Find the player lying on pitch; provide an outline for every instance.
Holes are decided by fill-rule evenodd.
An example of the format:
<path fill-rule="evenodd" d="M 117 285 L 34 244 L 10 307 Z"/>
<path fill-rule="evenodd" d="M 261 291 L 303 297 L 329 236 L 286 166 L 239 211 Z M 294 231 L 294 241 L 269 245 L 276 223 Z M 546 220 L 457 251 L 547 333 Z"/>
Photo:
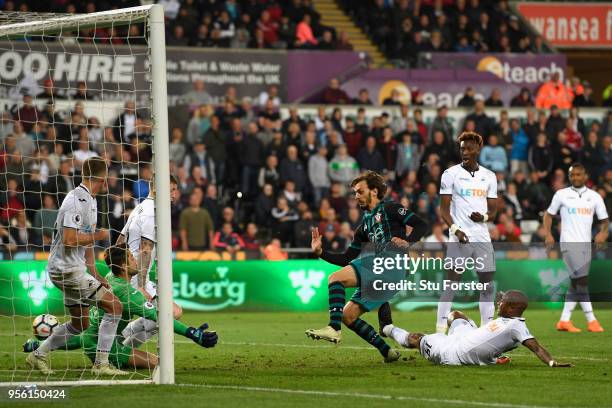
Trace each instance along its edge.
<path fill-rule="evenodd" d="M 157 321 L 157 311 L 154 305 L 146 300 L 142 293 L 130 285 L 130 281 L 139 271 L 136 261 L 125 245 L 111 247 L 105 251 L 105 261 L 111 271 L 106 276 L 114 294 L 120 301 L 123 307 L 122 317 L 116 333 L 121 333 L 127 325 L 129 321 L 135 317 L 144 317 L 152 321 Z M 122 368 L 154 368 L 158 362 L 157 355 L 122 344 L 123 336 L 116 336 L 113 342 L 109 357 L 115 367 Z M 82 348 L 89 359 L 93 362 L 95 358 L 99 324 L 105 312 L 101 309 L 92 306 L 90 313 L 90 326 L 86 331 L 77 336 L 72 337 L 62 349 L 71 350 Z M 218 339 L 216 332 L 205 331 L 208 326 L 205 322 L 199 328 L 189 327 L 174 319 L 174 332 L 192 340 L 197 344 L 205 348 L 214 347 Z M 31 352 L 37 349 L 40 343 L 36 340 L 28 340 L 23 346 L 25 352 Z"/>
<path fill-rule="evenodd" d="M 451 312 L 448 318 L 449 329 L 447 334 L 440 333 L 427 335 L 420 333 L 410 333 L 403 329 L 389 324 L 384 327 L 383 331 L 401 345 L 407 348 L 418 348 L 422 356 L 433 363 L 443 365 L 485 365 L 496 364 L 499 357 L 504 353 L 514 349 L 522 344 L 530 350 L 543 362 L 551 367 L 573 367 L 568 363 L 560 363 L 554 360 L 546 349 L 542 347 L 529 331 L 522 316 L 529 303 L 525 294 L 516 289 L 500 294 L 498 305 L 498 318 L 478 328 L 466 315 L 458 311 Z"/>

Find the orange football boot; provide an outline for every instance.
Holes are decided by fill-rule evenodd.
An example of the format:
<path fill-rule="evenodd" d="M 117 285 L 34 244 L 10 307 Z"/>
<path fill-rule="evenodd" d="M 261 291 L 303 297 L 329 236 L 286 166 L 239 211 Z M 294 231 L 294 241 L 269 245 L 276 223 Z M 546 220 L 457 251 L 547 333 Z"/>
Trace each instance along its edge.
<path fill-rule="evenodd" d="M 582 331 L 578 328 L 573 325 L 572 321 L 558 321 L 556 328 L 559 331 L 568 331 L 566 332 L 577 333 Z"/>
<path fill-rule="evenodd" d="M 588 323 L 588 331 L 591 332 L 604 332 L 604 330 L 603 328 L 597 320 L 594 320 Z"/>

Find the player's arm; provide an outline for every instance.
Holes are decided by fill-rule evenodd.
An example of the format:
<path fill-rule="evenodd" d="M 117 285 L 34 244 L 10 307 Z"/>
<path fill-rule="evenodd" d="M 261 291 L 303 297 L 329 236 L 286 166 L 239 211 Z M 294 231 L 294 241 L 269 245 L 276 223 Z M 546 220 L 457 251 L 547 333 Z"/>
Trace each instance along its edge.
<path fill-rule="evenodd" d="M 104 240 L 108 238 L 109 234 L 107 230 L 98 230 L 94 232 L 82 232 L 73 227 L 64 226 L 63 235 L 63 245 L 70 247 L 85 246 L 89 246 L 93 244 L 97 241 Z"/>
<path fill-rule="evenodd" d="M 601 246 L 607 241 L 609 233 L 609 227 L 610 223 L 608 218 L 604 218 L 606 219 L 600 219 L 598 224 L 599 230 L 594 239 L 595 243 L 597 246 Z"/>
<path fill-rule="evenodd" d="M 413 212 L 398 203 L 390 203 L 385 208 L 386 212 L 393 221 L 400 223 L 404 226 L 410 226 L 412 230 L 410 234 L 405 237 L 405 241 L 412 243 L 417 242 L 427 233 L 427 223 L 420 217 Z"/>
<path fill-rule="evenodd" d="M 552 224 L 553 216 L 557 214 L 561 206 L 561 200 L 559 194 L 555 193 L 548 209 L 544 212 L 543 219 L 543 226 L 545 234 L 545 243 L 548 245 L 554 245 L 554 238 L 552 234 Z"/>
<path fill-rule="evenodd" d="M 361 250 L 362 235 L 361 230 L 361 224 L 355 233 L 355 238 L 347 250 L 343 253 L 334 253 L 322 250 L 322 237 L 316 227 L 312 229 L 312 233 L 311 248 L 316 256 L 332 264 L 339 266 L 345 266 L 347 265 L 360 254 Z"/>
<path fill-rule="evenodd" d="M 531 338 L 522 342 L 522 344 L 534 353 L 542 362 L 550 367 L 571 367 L 574 366 L 570 363 L 560 363 L 554 360 L 548 351 L 541 345 L 538 342 L 535 338 Z"/>
<path fill-rule="evenodd" d="M 126 243 L 126 238 L 124 234 L 122 233 L 120 233 L 119 237 L 118 237 L 115 245 L 120 246 Z"/>
<path fill-rule="evenodd" d="M 153 241 L 144 237 L 141 237 L 140 245 L 139 250 L 137 262 L 138 271 L 137 278 L 137 283 L 139 290 L 144 291 L 149 267 L 151 266 L 151 261 L 154 245 Z"/>
<path fill-rule="evenodd" d="M 441 194 L 440 196 L 441 200 L 440 205 L 440 215 L 443 220 L 449 227 L 450 234 L 456 235 L 459 240 L 459 242 L 466 243 L 469 241 L 467 235 L 462 231 L 460 226 L 456 225 L 453 220 L 450 210 L 451 203 L 452 197 L 450 194 Z"/>
<path fill-rule="evenodd" d="M 497 198 L 487 198 L 487 214 L 481 214 L 477 212 L 472 212 L 470 215 L 470 219 L 475 222 L 486 222 L 495 218 L 497 211 Z"/>

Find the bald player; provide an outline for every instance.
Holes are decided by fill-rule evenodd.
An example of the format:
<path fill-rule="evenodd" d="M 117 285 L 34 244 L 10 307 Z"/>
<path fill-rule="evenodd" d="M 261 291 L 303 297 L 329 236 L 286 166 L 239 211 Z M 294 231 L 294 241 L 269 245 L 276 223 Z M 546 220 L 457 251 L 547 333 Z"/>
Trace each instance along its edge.
<path fill-rule="evenodd" d="M 568 363 L 560 363 L 554 360 L 546 349 L 542 347 L 529 331 L 522 316 L 528 305 L 528 300 L 525 294 L 516 290 L 500 293 L 498 305 L 498 318 L 478 328 L 465 314 L 455 311 L 450 313 L 448 319 L 449 327 L 448 334 L 439 333 L 428 335 L 420 333 L 410 333 L 405 330 L 390 324 L 384 327 L 383 331 L 401 345 L 407 348 L 418 348 L 422 356 L 433 363 L 443 365 L 487 365 L 496 364 L 497 360 L 502 354 L 514 349 L 522 344 L 530 350 L 544 363 L 551 367 L 573 367 Z"/>

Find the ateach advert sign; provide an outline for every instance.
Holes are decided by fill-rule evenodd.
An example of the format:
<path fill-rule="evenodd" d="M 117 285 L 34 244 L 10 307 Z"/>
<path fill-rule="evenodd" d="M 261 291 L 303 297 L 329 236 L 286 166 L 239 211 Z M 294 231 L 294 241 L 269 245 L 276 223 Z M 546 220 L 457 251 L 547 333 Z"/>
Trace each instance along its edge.
<path fill-rule="evenodd" d="M 567 3 L 553 2 L 540 3 L 526 2 L 518 2 L 517 9 L 542 36 L 553 45 L 562 48 L 612 48 L 612 3 L 574 2 Z"/>

